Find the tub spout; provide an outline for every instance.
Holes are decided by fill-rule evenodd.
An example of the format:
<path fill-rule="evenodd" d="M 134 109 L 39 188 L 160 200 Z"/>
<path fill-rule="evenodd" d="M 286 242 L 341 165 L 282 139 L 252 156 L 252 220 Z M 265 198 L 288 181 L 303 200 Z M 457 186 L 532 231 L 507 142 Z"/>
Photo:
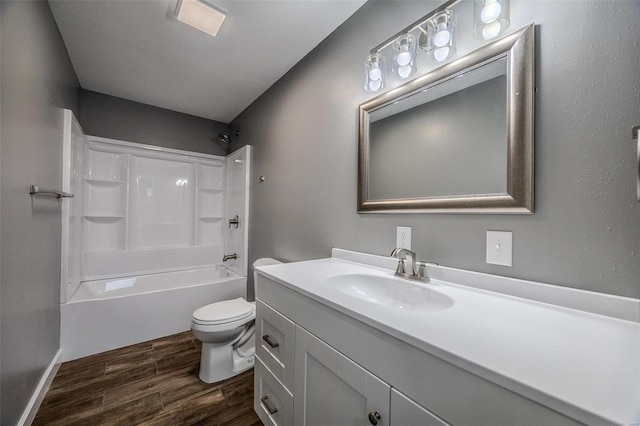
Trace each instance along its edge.
<path fill-rule="evenodd" d="M 223 255 L 223 262 L 226 262 L 228 260 L 234 259 L 234 260 L 238 258 L 238 257 L 237 253 L 234 253 L 230 255 Z"/>

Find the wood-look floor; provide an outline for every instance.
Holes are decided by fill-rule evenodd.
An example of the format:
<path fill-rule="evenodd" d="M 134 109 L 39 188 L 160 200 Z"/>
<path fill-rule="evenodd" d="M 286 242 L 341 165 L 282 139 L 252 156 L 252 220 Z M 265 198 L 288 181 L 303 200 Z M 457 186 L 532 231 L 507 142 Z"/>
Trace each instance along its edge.
<path fill-rule="evenodd" d="M 188 332 L 175 335 L 114 350 L 68 362 L 61 365 L 32 425 L 228 425 L 245 426 L 262 424 L 253 410 L 253 369 L 220 383 L 209 385 L 201 382 L 198 377 L 201 343 Z"/>

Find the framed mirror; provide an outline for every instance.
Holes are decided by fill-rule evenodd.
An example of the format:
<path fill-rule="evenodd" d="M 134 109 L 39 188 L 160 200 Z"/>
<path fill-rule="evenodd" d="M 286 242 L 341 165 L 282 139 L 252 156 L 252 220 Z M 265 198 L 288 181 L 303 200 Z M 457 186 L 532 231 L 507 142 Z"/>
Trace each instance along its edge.
<path fill-rule="evenodd" d="M 359 110 L 358 213 L 464 213 L 521 214 L 532 213 L 534 204 L 533 178 L 534 168 L 534 25 L 498 40 L 410 82 L 360 105 Z"/>

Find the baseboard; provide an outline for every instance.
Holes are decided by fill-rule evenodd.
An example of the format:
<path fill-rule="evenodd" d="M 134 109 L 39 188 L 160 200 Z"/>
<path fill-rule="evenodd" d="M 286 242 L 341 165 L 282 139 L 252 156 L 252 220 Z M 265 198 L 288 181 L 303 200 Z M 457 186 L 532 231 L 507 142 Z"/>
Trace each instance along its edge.
<path fill-rule="evenodd" d="M 44 373 L 27 406 L 17 424 L 19 426 L 27 426 L 31 425 L 46 394 L 53 380 L 60 365 L 60 361 L 62 353 L 62 349 L 59 349 Z"/>

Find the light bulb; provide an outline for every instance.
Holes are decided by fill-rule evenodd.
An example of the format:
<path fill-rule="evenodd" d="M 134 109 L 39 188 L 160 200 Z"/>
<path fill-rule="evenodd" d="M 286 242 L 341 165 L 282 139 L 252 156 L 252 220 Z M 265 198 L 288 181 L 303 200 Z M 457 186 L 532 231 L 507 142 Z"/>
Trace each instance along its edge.
<path fill-rule="evenodd" d="M 435 47 L 442 47 L 447 45 L 450 41 L 451 37 L 451 33 L 447 29 L 447 24 L 444 22 L 437 24 L 438 32 L 434 36 L 433 40 Z"/>
<path fill-rule="evenodd" d="M 498 1 L 494 0 L 488 0 L 484 7 L 483 7 L 481 11 L 480 18 L 483 23 L 490 23 L 496 20 L 500 15 L 502 10 L 502 6 Z"/>
<path fill-rule="evenodd" d="M 501 27 L 500 22 L 496 20 L 492 22 L 485 25 L 482 30 L 482 35 L 484 40 L 487 40 L 495 37 L 500 34 Z"/>
<path fill-rule="evenodd" d="M 434 50 L 433 55 L 434 53 L 434 59 L 439 62 L 445 61 L 444 60 L 448 57 L 450 49 L 449 47 L 441 47 L 439 48 Z"/>
<path fill-rule="evenodd" d="M 370 80 L 368 84 L 370 90 L 375 92 L 381 88 L 382 82 L 381 80 Z"/>
<path fill-rule="evenodd" d="M 375 92 L 384 87 L 384 59 L 378 52 L 370 55 L 365 62 L 365 81 L 364 90 L 371 92 Z"/>
<path fill-rule="evenodd" d="M 412 67 L 409 65 L 405 65 L 407 66 L 402 66 L 398 67 L 397 71 L 398 75 L 400 78 L 404 78 L 408 77 L 411 73 Z"/>
<path fill-rule="evenodd" d="M 404 52 L 399 53 L 396 59 L 398 65 L 400 66 L 404 66 L 408 65 L 411 61 L 411 53 L 407 51 L 402 51 Z M 408 47 L 403 46 L 404 49 L 408 49 Z"/>

